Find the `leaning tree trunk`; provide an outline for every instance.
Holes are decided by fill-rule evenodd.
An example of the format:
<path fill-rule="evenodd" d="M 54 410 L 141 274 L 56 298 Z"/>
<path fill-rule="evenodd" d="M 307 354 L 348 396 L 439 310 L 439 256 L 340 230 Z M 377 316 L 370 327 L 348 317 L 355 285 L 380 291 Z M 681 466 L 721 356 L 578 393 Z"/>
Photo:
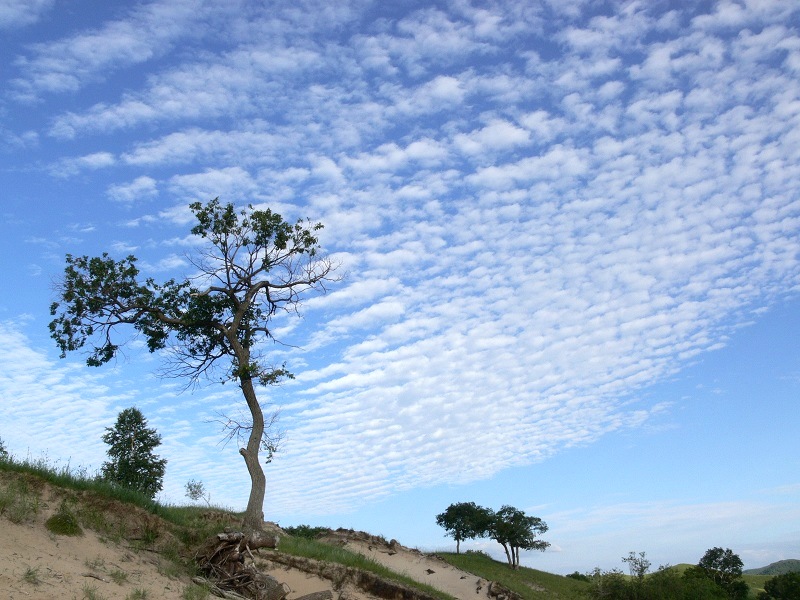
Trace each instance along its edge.
<path fill-rule="evenodd" d="M 243 521 L 243 528 L 245 532 L 251 533 L 263 530 L 263 507 L 266 483 L 264 472 L 259 459 L 259 452 L 264 432 L 264 417 L 256 395 L 252 380 L 249 375 L 241 375 L 240 384 L 252 417 L 252 426 L 246 447 L 239 450 L 245 461 L 251 480 L 251 489 Z"/>
<path fill-rule="evenodd" d="M 512 557 L 509 551 L 508 545 L 504 542 L 500 542 L 504 549 L 507 559 L 509 565 L 513 570 L 513 562 Z"/>

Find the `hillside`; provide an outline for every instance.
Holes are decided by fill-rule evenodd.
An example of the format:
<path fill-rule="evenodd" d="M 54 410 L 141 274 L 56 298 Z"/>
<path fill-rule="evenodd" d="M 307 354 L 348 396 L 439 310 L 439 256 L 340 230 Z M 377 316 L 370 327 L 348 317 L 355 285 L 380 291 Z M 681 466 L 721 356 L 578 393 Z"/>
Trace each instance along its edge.
<path fill-rule="evenodd" d="M 202 543 L 226 528 L 235 527 L 240 516 L 229 511 L 195 506 L 164 506 L 91 480 L 54 472 L 40 466 L 19 466 L 0 459 L 0 586 L 16 600 L 32 597 L 42 600 L 85 599 L 123 600 L 204 600 L 211 598 L 208 584 L 196 578 L 195 553 Z M 452 600 L 458 598 L 495 600 L 582 599 L 586 583 L 525 568 L 516 573 L 485 555 L 472 555 L 465 564 L 456 555 L 433 556 L 363 533 L 346 530 L 329 531 L 318 540 L 289 535 L 278 529 L 281 539 L 276 549 L 256 551 L 251 563 L 286 587 L 286 600 L 380 600 L 392 597 L 407 600 Z"/>
<path fill-rule="evenodd" d="M 796 559 L 788 559 L 784 560 L 781 560 L 760 568 L 744 570 L 744 573 L 750 575 L 765 575 L 774 576 L 792 572 L 800 572 L 800 560 Z"/>

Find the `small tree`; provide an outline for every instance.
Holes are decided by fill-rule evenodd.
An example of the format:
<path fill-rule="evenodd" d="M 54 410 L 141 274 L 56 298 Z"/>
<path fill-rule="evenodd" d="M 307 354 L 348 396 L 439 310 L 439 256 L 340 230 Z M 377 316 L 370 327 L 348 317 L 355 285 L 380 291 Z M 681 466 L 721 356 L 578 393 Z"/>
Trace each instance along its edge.
<path fill-rule="evenodd" d="M 630 551 L 628 557 L 623 557 L 622 561 L 628 565 L 631 577 L 635 578 L 641 582 L 649 570 L 652 563 L 646 558 L 646 552 L 640 552 L 638 553 Z"/>
<path fill-rule="evenodd" d="M 105 479 L 127 488 L 138 490 L 153 498 L 157 492 L 161 490 L 167 460 L 156 456 L 153 451 L 161 442 L 161 438 L 155 429 L 148 428 L 146 419 L 139 409 L 132 407 L 120 412 L 113 428 L 107 428 L 102 440 L 111 447 L 106 451 L 111 460 L 103 464 L 102 472 Z"/>
<path fill-rule="evenodd" d="M 193 501 L 204 500 L 210 508 L 210 493 L 206 492 L 203 482 L 192 479 L 185 484 L 186 493 L 184 494 Z"/>
<path fill-rule="evenodd" d="M 445 529 L 448 536 L 454 538 L 457 544 L 457 554 L 460 553 L 460 542 L 466 539 L 471 539 L 485 535 L 492 521 L 492 511 L 477 505 L 473 502 L 452 503 L 443 513 L 436 516 L 436 523 Z"/>
<path fill-rule="evenodd" d="M 509 565 L 513 569 L 518 569 L 520 562 L 520 549 L 544 551 L 551 544 L 535 538 L 548 530 L 547 524 L 537 517 L 528 516 L 522 511 L 505 504 L 500 510 L 495 513 L 487 534 L 503 546 Z"/>
<path fill-rule="evenodd" d="M 9 454 L 1 437 L 0 440 L 0 460 L 7 460 L 9 456 Z"/>

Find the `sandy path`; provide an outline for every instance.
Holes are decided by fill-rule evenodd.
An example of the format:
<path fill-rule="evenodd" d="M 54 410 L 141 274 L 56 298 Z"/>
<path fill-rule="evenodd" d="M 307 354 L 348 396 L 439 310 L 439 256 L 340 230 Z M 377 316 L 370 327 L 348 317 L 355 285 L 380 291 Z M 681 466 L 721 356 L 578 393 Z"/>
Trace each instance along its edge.
<path fill-rule="evenodd" d="M 376 544 L 357 539 L 350 539 L 345 542 L 344 547 L 362 554 L 399 573 L 409 576 L 415 580 L 429 585 L 459 599 L 489 599 L 488 588 L 488 581 L 465 572 L 447 563 L 442 559 L 404 547 L 399 544 L 388 545 Z"/>

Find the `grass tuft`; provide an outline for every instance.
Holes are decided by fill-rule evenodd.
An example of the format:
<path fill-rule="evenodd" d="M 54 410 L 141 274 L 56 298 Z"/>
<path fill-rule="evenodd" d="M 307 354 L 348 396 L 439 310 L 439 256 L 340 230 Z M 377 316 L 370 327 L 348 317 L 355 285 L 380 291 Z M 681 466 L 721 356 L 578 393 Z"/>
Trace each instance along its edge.
<path fill-rule="evenodd" d="M 190 584 L 185 587 L 182 593 L 182 600 L 207 600 L 210 596 L 209 590 L 204 586 L 194 584 Z"/>
<path fill-rule="evenodd" d="M 122 585 L 124 583 L 128 581 L 128 574 L 122 570 L 116 569 L 109 573 L 109 575 L 114 582 L 118 585 Z"/>
<path fill-rule="evenodd" d="M 52 533 L 57 535 L 76 536 L 83 535 L 83 531 L 78 522 L 77 518 L 72 512 L 67 505 L 67 501 L 65 499 L 61 504 L 59 510 L 45 521 L 45 527 Z"/>
<path fill-rule="evenodd" d="M 83 585 L 83 593 L 82 600 L 105 600 L 105 597 L 100 594 L 95 586 L 92 586 L 87 583 Z"/>
<path fill-rule="evenodd" d="M 498 561 L 481 552 L 468 552 L 463 554 L 445 553 L 438 553 L 439 556 L 452 565 L 488 580 L 497 582 L 520 595 L 525 600 L 538 600 L 548 598 L 557 598 L 565 600 L 583 600 L 590 585 L 586 582 L 525 567 L 521 567 L 517 570 L 512 570 L 506 563 Z"/>
<path fill-rule="evenodd" d="M 22 577 L 23 581 L 29 584 L 33 585 L 37 585 L 41 583 L 41 580 L 39 576 L 39 567 L 32 567 L 28 566 L 25 571 Z"/>

